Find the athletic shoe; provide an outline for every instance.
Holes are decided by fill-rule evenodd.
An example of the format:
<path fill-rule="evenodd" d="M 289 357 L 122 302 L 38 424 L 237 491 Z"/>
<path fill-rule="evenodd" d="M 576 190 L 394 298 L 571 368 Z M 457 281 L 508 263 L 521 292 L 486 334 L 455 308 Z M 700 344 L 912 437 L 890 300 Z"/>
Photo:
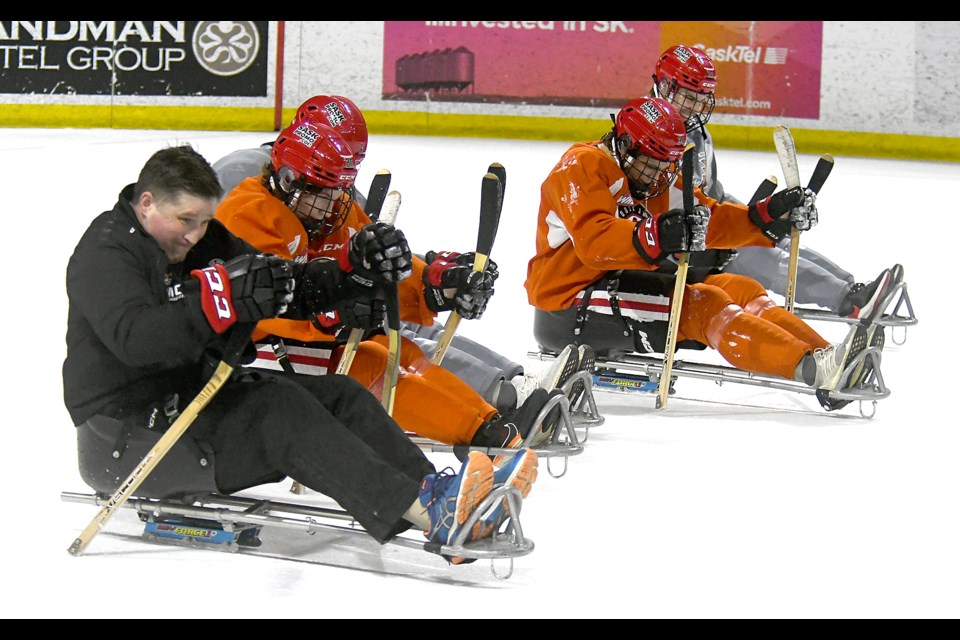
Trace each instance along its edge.
<path fill-rule="evenodd" d="M 509 448 L 518 448 L 524 439 L 512 417 L 520 411 L 515 409 L 505 415 L 500 413 L 494 414 L 492 418 L 483 424 L 476 432 L 471 440 L 471 446 L 480 447 Z"/>
<path fill-rule="evenodd" d="M 543 421 L 539 432 L 530 440 L 530 447 L 538 447 L 547 444 L 552 440 L 553 434 L 561 418 L 560 407 L 558 406 L 549 411 Z M 540 410 L 554 397 L 563 395 L 563 391 L 558 388 L 547 392 L 541 389 L 545 396 L 540 406 Z"/>
<path fill-rule="evenodd" d="M 589 345 L 584 344 L 579 346 L 579 361 L 577 373 L 586 371 L 592 376 L 595 366 L 596 356 L 593 348 Z M 573 384 L 569 398 L 571 411 L 579 405 L 583 393 L 585 389 L 585 384 L 579 380 Z"/>
<path fill-rule="evenodd" d="M 805 383 L 818 389 L 829 391 L 836 390 L 838 386 L 843 373 L 851 361 L 867 347 L 867 329 L 859 324 L 851 326 L 847 337 L 840 343 L 830 345 L 822 349 L 818 349 L 804 357 L 802 364 L 802 375 Z M 855 376 L 851 375 L 846 387 L 854 386 L 859 383 L 854 380 Z"/>
<path fill-rule="evenodd" d="M 558 355 L 555 360 L 539 373 L 516 376 L 510 382 L 516 387 L 518 407 L 528 398 L 535 389 L 540 388 L 550 391 L 563 385 L 578 370 L 579 362 L 579 352 L 574 345 L 568 345 Z"/>
<path fill-rule="evenodd" d="M 862 321 L 882 312 L 882 306 L 891 290 L 892 278 L 892 269 L 885 269 L 876 279 L 868 283 L 856 283 L 852 285 L 850 290 L 842 302 L 837 315 L 858 319 Z"/>
<path fill-rule="evenodd" d="M 506 484 L 518 489 L 521 493 L 522 497 L 526 498 L 537 478 L 538 458 L 536 452 L 531 449 L 524 449 L 519 453 L 511 456 L 500 466 L 495 465 L 495 470 L 493 478 L 493 488 L 497 488 Z"/>
<path fill-rule="evenodd" d="M 456 535 L 459 528 L 476 508 L 489 494 L 492 489 L 494 470 L 490 459 L 482 453 L 471 451 L 458 474 L 454 474 L 452 469 L 447 468 L 440 472 L 425 476 L 420 485 L 419 497 L 420 503 L 426 508 L 431 528 L 425 534 L 429 541 L 447 545 Z M 465 542 L 479 538 L 481 527 L 477 525 L 466 538 Z M 463 563 L 466 558 L 446 558 L 453 564 Z"/>
<path fill-rule="evenodd" d="M 501 467 L 495 469 L 493 484 L 494 489 L 507 485 L 519 490 L 523 499 L 528 496 L 537 478 L 538 459 L 536 452 L 530 449 L 524 449 L 503 462 Z M 503 524 L 510 516 L 509 505 L 504 497 L 493 508 L 483 515 L 483 531 L 488 536 L 498 532 Z"/>

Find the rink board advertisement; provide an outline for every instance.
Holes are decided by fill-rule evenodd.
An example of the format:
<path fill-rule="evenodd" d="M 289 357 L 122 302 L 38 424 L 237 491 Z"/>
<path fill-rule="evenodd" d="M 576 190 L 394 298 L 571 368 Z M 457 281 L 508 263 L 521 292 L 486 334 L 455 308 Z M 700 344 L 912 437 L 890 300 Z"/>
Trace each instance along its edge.
<path fill-rule="evenodd" d="M 269 44 L 269 22 L 233 21 L 0 21 L 0 93 L 95 96 L 218 96 L 267 97 L 267 71 Z"/>
<path fill-rule="evenodd" d="M 668 47 L 681 43 L 703 48 L 716 64 L 718 77 L 716 113 L 818 119 L 822 53 L 822 22 L 696 22 L 590 21 L 386 21 L 384 29 L 383 99 L 394 100 L 504 103 L 618 108 L 630 99 L 649 94 L 657 57 Z"/>

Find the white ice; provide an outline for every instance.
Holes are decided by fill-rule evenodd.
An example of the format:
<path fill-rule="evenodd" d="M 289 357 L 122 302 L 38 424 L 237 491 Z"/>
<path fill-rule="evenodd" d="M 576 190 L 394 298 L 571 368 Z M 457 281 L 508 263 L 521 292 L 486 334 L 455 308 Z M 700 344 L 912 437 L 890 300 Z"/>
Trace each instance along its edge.
<path fill-rule="evenodd" d="M 264 533 L 265 544 L 274 539 L 299 562 L 150 544 L 139 540 L 140 526 L 131 510 L 118 511 L 79 558 L 66 549 L 99 510 L 95 506 L 61 502 L 61 491 L 89 492 L 77 473 L 74 430 L 62 402 L 61 370 L 66 323 L 65 266 L 77 240 L 94 216 L 109 208 L 152 152 L 171 143 L 190 142 L 212 162 L 233 149 L 258 145 L 272 134 L 141 130 L 4 129 L 0 131 L 0 210 L 6 230 L 2 259 L 3 333 L 8 337 L 0 482 L 4 488 L 0 616 L 7 618 L 174 618 L 347 617 L 492 618 L 956 618 L 960 613 L 960 459 L 955 378 L 957 307 L 953 300 L 960 165 L 840 156 L 819 200 L 820 224 L 803 239 L 865 281 L 896 262 L 902 262 L 919 325 L 909 328 L 902 347 L 887 340 L 881 370 L 892 395 L 877 404 L 875 418 L 859 418 L 855 404 L 835 414 L 824 413 L 811 395 L 683 379 L 667 410 L 655 410 L 653 398 L 596 393 L 606 424 L 591 430 L 583 455 L 570 458 L 566 476 L 552 478 L 545 465 L 521 515 L 524 531 L 537 545 L 532 554 L 515 560 L 513 577 L 498 581 L 485 561 L 454 568 L 435 555 L 393 545 L 379 546 L 359 534 Z M 493 255 L 501 270 L 496 294 L 483 320 L 462 322 L 460 331 L 535 369 L 532 313 L 522 286 L 533 243 L 540 184 L 568 143 L 374 135 L 357 184 L 365 190 L 377 169 L 388 168 L 403 199 L 398 222 L 416 251 L 474 248 L 481 179 L 489 163 L 499 161 L 509 172 L 505 204 Z M 745 200 L 765 175 L 781 175 L 771 142 L 769 152 L 719 150 L 720 175 L 728 191 Z M 800 149 L 800 175 L 808 175 L 822 149 Z M 829 339 L 838 339 L 846 326 L 824 322 L 814 325 Z M 429 454 L 438 467 L 458 464 L 451 454 Z M 682 358 L 719 362 L 706 352 L 680 352 Z M 284 483 L 266 488 L 281 498 L 290 497 Z"/>

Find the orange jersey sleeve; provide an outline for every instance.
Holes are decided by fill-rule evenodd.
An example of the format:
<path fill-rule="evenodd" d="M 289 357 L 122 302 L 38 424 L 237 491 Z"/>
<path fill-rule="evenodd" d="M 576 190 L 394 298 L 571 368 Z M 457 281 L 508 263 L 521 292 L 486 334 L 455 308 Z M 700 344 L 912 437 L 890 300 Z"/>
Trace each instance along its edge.
<path fill-rule="evenodd" d="M 525 286 L 530 304 L 543 310 L 554 311 L 570 307 L 578 293 L 610 271 L 622 269 L 647 270 L 656 269 L 638 254 L 633 244 L 636 221 L 618 217 L 618 205 L 633 206 L 625 175 L 611 154 L 593 142 L 575 144 L 566 151 L 541 186 L 541 199 L 536 232 L 536 253 L 528 263 Z"/>

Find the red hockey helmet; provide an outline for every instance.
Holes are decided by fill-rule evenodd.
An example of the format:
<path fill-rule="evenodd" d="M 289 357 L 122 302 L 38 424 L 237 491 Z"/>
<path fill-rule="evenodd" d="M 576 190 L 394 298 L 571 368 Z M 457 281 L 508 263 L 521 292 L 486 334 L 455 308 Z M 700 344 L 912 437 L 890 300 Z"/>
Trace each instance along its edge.
<path fill-rule="evenodd" d="M 294 122 L 281 132 L 271 149 L 271 163 L 275 185 L 282 193 L 284 201 L 297 214 L 312 238 L 328 234 L 343 224 L 350 207 L 350 194 L 358 173 L 350 147 L 340 134 L 330 127 L 308 120 L 299 123 Z"/>
<path fill-rule="evenodd" d="M 688 127 L 706 124 L 715 108 L 715 90 L 717 85 L 715 64 L 702 49 L 682 45 L 676 45 L 666 50 L 657 61 L 654 78 L 659 96 L 668 99 L 686 121 Z"/>
<path fill-rule="evenodd" d="M 643 97 L 629 101 L 614 118 L 614 148 L 617 158 L 627 176 L 633 198 L 639 199 L 652 197 L 662 192 L 672 184 L 679 169 L 686 141 L 686 131 L 683 120 L 669 102 L 661 98 Z"/>
<path fill-rule="evenodd" d="M 655 72 L 658 79 L 665 79 L 675 81 L 677 85 L 701 93 L 713 93 L 717 85 L 715 64 L 702 49 L 680 45 L 676 45 L 666 50 L 657 61 Z"/>
<path fill-rule="evenodd" d="M 293 122 L 280 133 L 271 149 L 272 168 L 280 181 L 280 186 L 285 192 L 290 190 L 290 186 L 298 182 L 315 187 L 349 189 L 355 181 L 357 174 L 354 157 L 347 141 L 331 127 L 311 121 Z"/>
<path fill-rule="evenodd" d="M 663 98 L 642 97 L 630 101 L 620 111 L 615 118 L 615 138 L 621 155 L 644 155 L 670 162 L 678 162 L 682 156 L 686 141 L 686 134 L 682 119 L 673 107 Z"/>
<path fill-rule="evenodd" d="M 317 95 L 308 99 L 298 108 L 294 121 L 298 123 L 308 119 L 318 123 L 328 125 L 338 132 L 348 143 L 352 150 L 355 164 L 359 166 L 365 156 L 368 142 L 368 131 L 364 116 L 355 103 L 346 97 L 338 96 Z"/>

